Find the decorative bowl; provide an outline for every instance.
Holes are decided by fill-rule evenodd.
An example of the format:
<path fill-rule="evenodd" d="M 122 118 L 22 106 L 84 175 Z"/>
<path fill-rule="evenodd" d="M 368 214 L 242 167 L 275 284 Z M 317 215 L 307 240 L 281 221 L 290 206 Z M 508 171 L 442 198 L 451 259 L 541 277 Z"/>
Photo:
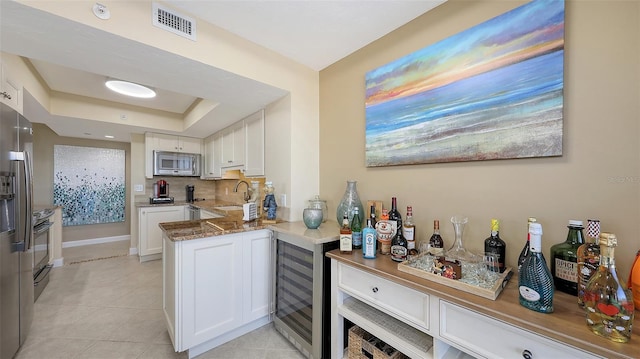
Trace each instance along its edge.
<path fill-rule="evenodd" d="M 323 213 L 322 209 L 314 208 L 305 208 L 303 211 L 303 220 L 308 229 L 317 229 L 322 222 L 323 218 Z"/>

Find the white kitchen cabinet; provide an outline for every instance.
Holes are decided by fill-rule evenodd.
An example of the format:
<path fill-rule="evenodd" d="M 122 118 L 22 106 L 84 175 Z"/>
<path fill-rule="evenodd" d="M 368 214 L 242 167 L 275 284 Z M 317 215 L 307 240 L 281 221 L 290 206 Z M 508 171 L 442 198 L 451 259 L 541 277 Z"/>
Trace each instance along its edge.
<path fill-rule="evenodd" d="M 20 113 L 23 113 L 22 92 L 22 86 L 11 74 L 9 69 L 0 61 L 0 102 L 4 103 L 8 105 Z"/>
<path fill-rule="evenodd" d="M 184 221 L 185 219 L 185 206 L 158 206 L 156 207 L 143 207 L 139 208 L 139 216 L 138 220 L 139 228 L 139 234 L 138 251 L 141 262 L 149 260 L 158 259 L 162 257 L 162 231 L 158 225 L 159 223 L 166 222 Z"/>
<path fill-rule="evenodd" d="M 207 137 L 204 141 L 204 170 L 202 178 L 206 179 L 210 179 L 219 178 L 222 176 L 221 170 L 222 152 L 222 136 L 219 132 Z"/>
<path fill-rule="evenodd" d="M 271 230 L 258 230 L 183 241 L 172 241 L 165 236 L 163 241 L 165 254 L 163 258 L 163 309 L 169 333 L 175 350 L 179 352 L 188 350 L 191 358 L 266 324 L 270 321 L 269 311 L 271 300 L 269 288 L 273 285 L 269 276 L 271 272 Z"/>
<path fill-rule="evenodd" d="M 221 131 L 222 149 L 221 157 L 222 155 L 221 168 L 238 167 L 243 167 L 245 163 L 245 143 L 246 137 L 244 125 L 244 121 L 239 121 Z"/>
<path fill-rule="evenodd" d="M 145 178 L 153 178 L 153 151 L 160 151 L 179 152 L 201 154 L 202 152 L 202 140 L 197 138 L 185 137 L 147 132 L 145 135 Z"/>
<path fill-rule="evenodd" d="M 157 151 L 182 152 L 187 153 L 192 153 L 201 154 L 201 139 L 188 137 L 170 135 L 155 133 L 153 134 L 154 142 L 154 149 Z"/>
<path fill-rule="evenodd" d="M 262 110 L 244 119 L 244 124 L 246 136 L 245 155 L 245 168 L 244 175 L 248 177 L 255 176 L 264 176 L 265 174 L 264 164 L 265 140 L 265 133 L 264 110 Z"/>

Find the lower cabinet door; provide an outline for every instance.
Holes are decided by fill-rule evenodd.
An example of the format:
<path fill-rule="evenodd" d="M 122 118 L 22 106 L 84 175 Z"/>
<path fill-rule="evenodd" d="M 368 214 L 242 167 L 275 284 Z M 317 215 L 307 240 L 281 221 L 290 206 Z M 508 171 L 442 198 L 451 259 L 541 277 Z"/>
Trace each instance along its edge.
<path fill-rule="evenodd" d="M 560 358 L 567 359 L 572 358 L 581 359 L 598 358 L 588 353 L 580 350 L 517 328 L 475 312 L 461 308 L 451 303 L 440 300 L 440 335 L 442 339 L 466 348 L 466 352 L 488 358 Z"/>
<path fill-rule="evenodd" d="M 272 282 L 271 276 L 272 272 L 271 267 L 270 243 L 271 239 L 270 235 L 271 231 L 265 230 L 246 232 L 244 233 L 244 243 L 245 247 L 244 256 L 244 301 L 244 322 L 248 323 L 263 317 L 269 315 L 271 297 L 270 297 Z"/>
<path fill-rule="evenodd" d="M 163 206 L 159 207 L 147 207 L 139 209 L 139 255 L 142 256 L 162 253 L 162 244 L 163 242 L 162 231 L 158 225 L 160 223 L 167 222 L 184 221 L 184 206 Z"/>
<path fill-rule="evenodd" d="M 238 233 L 218 237 L 220 238 L 184 241 L 182 245 L 181 258 L 181 295 L 182 301 L 179 305 L 182 311 L 182 323 L 184 343 L 184 347 L 190 348 L 223 334 L 242 325 L 243 287 L 242 265 L 243 253 L 242 233 Z"/>

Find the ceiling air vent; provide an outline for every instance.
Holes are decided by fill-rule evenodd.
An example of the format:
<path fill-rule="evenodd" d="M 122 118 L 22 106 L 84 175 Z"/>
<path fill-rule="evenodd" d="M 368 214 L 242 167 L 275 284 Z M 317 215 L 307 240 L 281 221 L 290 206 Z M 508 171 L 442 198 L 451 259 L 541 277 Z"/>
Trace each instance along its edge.
<path fill-rule="evenodd" d="M 153 5 L 153 25 L 178 35 L 182 36 L 191 40 L 196 41 L 196 25 L 195 20 L 187 16 L 178 13 L 171 9 L 164 7 L 164 6 L 154 2 Z"/>

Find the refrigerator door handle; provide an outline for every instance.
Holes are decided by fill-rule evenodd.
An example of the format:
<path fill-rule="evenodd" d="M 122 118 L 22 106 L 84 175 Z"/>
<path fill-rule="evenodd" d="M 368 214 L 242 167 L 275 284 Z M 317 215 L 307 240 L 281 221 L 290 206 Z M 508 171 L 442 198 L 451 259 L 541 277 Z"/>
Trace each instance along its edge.
<path fill-rule="evenodd" d="M 24 151 L 24 169 L 25 177 L 26 197 L 26 202 L 27 206 L 25 216 L 26 219 L 25 224 L 26 227 L 24 232 L 28 234 L 27 238 L 28 242 L 25 246 L 25 251 L 26 251 L 32 248 L 34 235 L 33 232 L 33 196 L 32 198 L 33 190 L 33 176 L 32 178 L 33 171 L 31 155 L 28 151 Z"/>

